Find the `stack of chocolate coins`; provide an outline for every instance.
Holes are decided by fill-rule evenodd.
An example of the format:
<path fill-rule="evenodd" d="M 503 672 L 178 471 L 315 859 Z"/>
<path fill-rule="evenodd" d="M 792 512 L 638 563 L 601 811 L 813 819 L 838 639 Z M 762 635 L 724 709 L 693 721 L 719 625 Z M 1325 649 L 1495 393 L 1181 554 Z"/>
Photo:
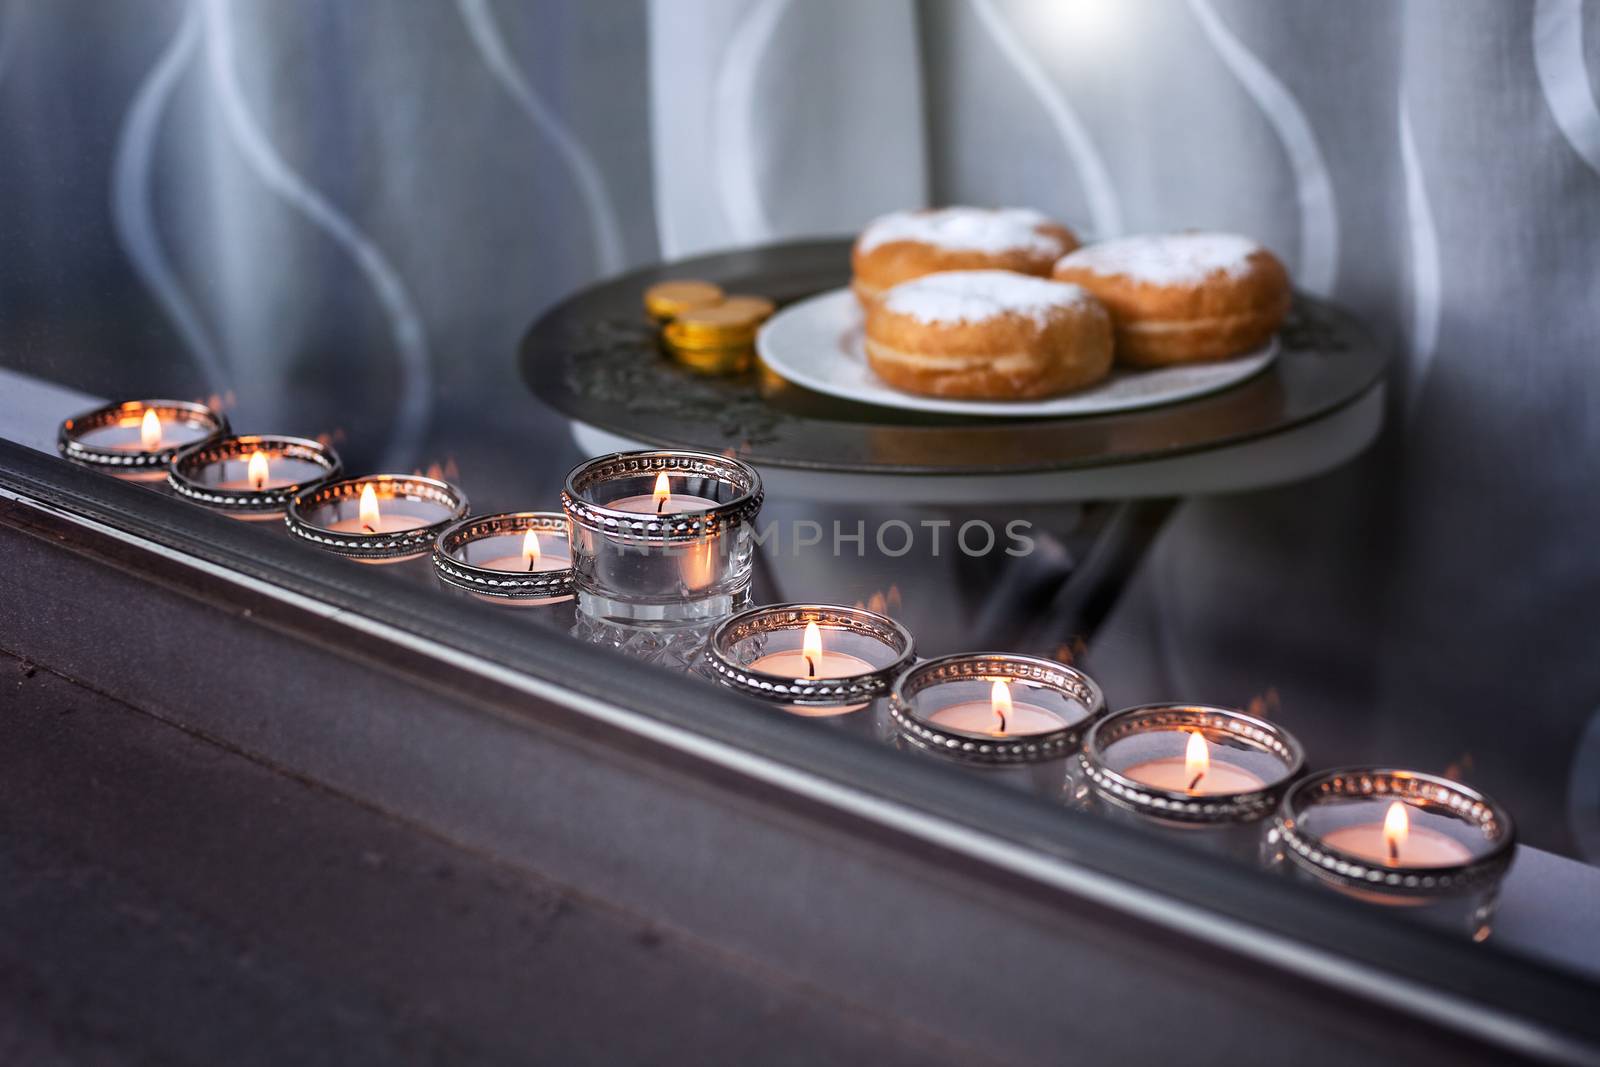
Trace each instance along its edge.
<path fill-rule="evenodd" d="M 727 294 L 713 283 L 687 279 L 659 283 L 647 289 L 644 299 L 646 312 L 661 325 L 663 346 L 672 359 L 703 373 L 724 374 L 739 373 L 749 367 L 753 358 L 757 331 L 774 310 L 774 303 L 765 297 Z"/>

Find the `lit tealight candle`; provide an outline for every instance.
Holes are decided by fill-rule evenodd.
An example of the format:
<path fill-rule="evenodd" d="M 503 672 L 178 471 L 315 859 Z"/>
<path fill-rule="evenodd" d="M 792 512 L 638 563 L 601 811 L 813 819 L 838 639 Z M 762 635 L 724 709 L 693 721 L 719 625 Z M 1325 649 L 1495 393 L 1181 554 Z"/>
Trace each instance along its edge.
<path fill-rule="evenodd" d="M 1335 829 L 1322 835 L 1322 841 L 1328 847 L 1357 856 L 1364 860 L 1392 867 L 1442 867 L 1463 865 L 1472 861 L 1474 855 L 1467 846 L 1444 833 L 1422 826 L 1412 827 L 1406 804 L 1396 799 L 1389 805 L 1382 823 L 1370 822 Z"/>
<path fill-rule="evenodd" d="M 664 472 L 658 476 L 652 493 L 624 497 L 608 502 L 604 506 L 613 510 L 633 513 L 662 515 L 702 511 L 716 507 L 718 502 L 709 498 L 689 494 L 673 493 L 668 475 Z"/>
<path fill-rule="evenodd" d="M 403 514 L 383 514 L 380 510 L 376 494 L 371 484 L 365 484 L 361 490 L 357 517 L 337 520 L 326 527 L 330 531 L 350 533 L 374 534 L 381 533 L 397 533 L 419 528 L 428 524 L 423 519 Z"/>
<path fill-rule="evenodd" d="M 294 461 L 287 465 L 281 461 L 275 470 L 267 453 L 257 449 L 252 452 L 244 468 L 242 477 L 224 478 L 216 482 L 213 487 L 220 489 L 247 490 L 260 491 L 281 488 L 302 482 L 323 473 L 324 469 L 306 461 Z"/>
<path fill-rule="evenodd" d="M 153 451 L 161 447 L 163 432 L 161 422 L 156 412 L 152 409 L 145 411 L 141 424 L 139 446 L 148 451 Z M 134 447 L 131 443 L 128 447 Z"/>
<path fill-rule="evenodd" d="M 536 530 L 528 529 L 522 541 L 520 555 L 496 557 L 473 565 L 489 569 L 530 573 L 545 572 L 568 569 L 571 565 L 570 555 L 564 550 L 548 552 L 543 551 Z"/>
<path fill-rule="evenodd" d="M 1061 730 L 1070 724 L 1060 715 L 1036 704 L 1014 701 L 1009 684 L 1004 678 L 993 681 L 989 701 L 975 700 L 948 705 L 933 712 L 928 716 L 928 723 L 969 734 L 981 734 L 997 737 L 1012 737 L 1042 734 Z"/>
<path fill-rule="evenodd" d="M 122 451 L 134 451 L 153 452 L 199 441 L 214 432 L 211 428 L 196 423 L 175 418 L 163 419 L 155 408 L 146 408 L 140 418 L 126 418 L 84 435 L 84 441 L 97 447 Z"/>
<path fill-rule="evenodd" d="M 522 573 L 545 573 L 570 569 L 572 561 L 565 538 L 554 538 L 548 552 L 542 546 L 536 530 L 528 529 L 523 537 L 520 554 L 495 557 L 479 562 L 474 562 L 472 566 L 498 571 Z M 479 599 L 504 604 L 511 603 L 520 606 L 540 606 L 570 599 L 570 593 L 555 597 L 538 597 L 509 601 L 502 598 L 478 595 Z"/>
<path fill-rule="evenodd" d="M 872 672 L 876 669 L 865 660 L 850 654 L 824 650 L 820 629 L 815 622 L 808 622 L 805 627 L 801 649 L 769 653 L 758 658 L 747 666 L 750 670 L 785 678 L 800 679 L 823 679 L 851 677 Z M 860 710 L 868 705 L 857 704 L 841 707 L 815 707 L 787 704 L 785 709 L 804 716 L 825 717 Z"/>
<path fill-rule="evenodd" d="M 182 449 L 205 442 L 227 431 L 225 418 L 201 404 L 171 400 L 135 401 L 111 403 L 64 420 L 58 431 L 58 447 L 64 456 L 73 461 L 101 467 L 119 478 L 142 481 L 165 480 L 169 461 Z"/>
<path fill-rule="evenodd" d="M 1125 776 L 1147 787 L 1198 796 L 1243 794 L 1257 791 L 1266 787 L 1265 779 L 1225 759 L 1212 759 L 1205 736 L 1199 730 L 1189 731 L 1185 755 L 1153 759 L 1131 765 L 1122 771 Z"/>

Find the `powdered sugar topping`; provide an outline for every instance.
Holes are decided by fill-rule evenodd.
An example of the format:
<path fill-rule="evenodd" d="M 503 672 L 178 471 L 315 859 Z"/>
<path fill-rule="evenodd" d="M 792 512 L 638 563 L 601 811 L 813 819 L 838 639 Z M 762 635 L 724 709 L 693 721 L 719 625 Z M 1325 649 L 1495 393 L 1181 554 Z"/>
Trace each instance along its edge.
<path fill-rule="evenodd" d="M 1051 224 L 1051 220 L 1035 210 L 1015 208 L 989 209 L 969 207 L 948 207 L 931 211 L 899 212 L 884 216 L 869 224 L 858 240 L 858 248 L 864 253 L 889 242 L 914 241 L 945 249 L 999 254 L 1011 251 L 1027 251 L 1046 256 L 1057 256 L 1066 250 L 1058 237 L 1037 231 L 1039 226 Z"/>
<path fill-rule="evenodd" d="M 885 310 L 905 315 L 927 324 L 943 324 L 986 321 L 1008 313 L 1026 316 L 1043 325 L 1051 311 L 1066 306 L 1081 305 L 1093 299 L 1087 291 L 1076 285 L 1000 270 L 944 272 L 926 275 L 900 284 L 886 291 L 880 299 Z"/>
<path fill-rule="evenodd" d="M 1132 236 L 1109 240 L 1077 249 L 1060 260 L 1057 268 L 1083 267 L 1104 275 L 1120 275 L 1142 282 L 1160 285 L 1198 283 L 1219 272 L 1238 278 L 1249 271 L 1249 255 L 1262 249 L 1258 243 L 1239 235 L 1209 232 L 1189 232 Z"/>

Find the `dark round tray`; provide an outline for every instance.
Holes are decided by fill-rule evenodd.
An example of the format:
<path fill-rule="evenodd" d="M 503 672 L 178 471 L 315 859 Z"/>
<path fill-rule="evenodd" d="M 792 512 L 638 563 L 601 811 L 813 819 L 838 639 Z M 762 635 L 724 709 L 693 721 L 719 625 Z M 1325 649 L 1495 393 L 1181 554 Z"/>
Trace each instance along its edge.
<path fill-rule="evenodd" d="M 731 291 L 767 295 L 783 305 L 849 281 L 849 241 L 832 239 L 778 244 L 759 249 L 711 255 L 632 272 L 581 291 L 549 310 L 531 326 L 521 346 L 521 372 L 537 397 L 571 419 L 646 445 L 728 451 L 758 465 L 860 473 L 972 475 L 1074 470 L 1177 456 L 1260 439 L 1327 417 L 1359 400 L 1380 382 L 1388 357 L 1351 313 L 1300 293 L 1280 336 L 1281 355 L 1265 372 L 1219 393 L 1151 409 L 1071 418 L 997 419 L 913 412 L 852 403 L 794 386 L 759 365 L 744 375 L 722 378 L 699 375 L 667 359 L 642 308 L 642 292 L 655 281 L 687 277 L 710 279 Z"/>

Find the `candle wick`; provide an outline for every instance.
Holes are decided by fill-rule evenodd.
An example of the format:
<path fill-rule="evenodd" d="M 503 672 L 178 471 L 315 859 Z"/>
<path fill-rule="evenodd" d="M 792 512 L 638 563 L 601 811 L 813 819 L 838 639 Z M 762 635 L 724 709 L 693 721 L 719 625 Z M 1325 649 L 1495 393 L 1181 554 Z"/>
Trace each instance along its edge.
<path fill-rule="evenodd" d="M 376 533 L 375 529 L 371 526 L 365 523 L 362 523 L 362 528 L 370 533 Z"/>
<path fill-rule="evenodd" d="M 816 678 L 816 663 L 810 655 L 802 655 L 806 662 L 808 670 L 808 678 Z"/>
<path fill-rule="evenodd" d="M 1189 784 L 1188 789 L 1189 792 L 1193 792 L 1197 787 L 1199 783 L 1204 776 L 1204 771 L 1196 774 Z"/>
<path fill-rule="evenodd" d="M 1005 715 L 997 710 L 995 713 L 999 723 L 997 735 L 1005 735 L 1007 728 L 1007 724 Z"/>
<path fill-rule="evenodd" d="M 527 569 L 529 573 L 534 572 L 536 560 L 530 556 L 528 559 L 528 564 Z"/>
<path fill-rule="evenodd" d="M 664 496 L 657 501 L 656 512 L 658 515 L 662 513 L 665 505 L 670 497 Z"/>
<path fill-rule="evenodd" d="M 1387 847 L 1389 860 L 1391 864 L 1397 864 L 1399 860 L 1398 849 L 1398 841 L 1391 837 L 1387 841 Z"/>

